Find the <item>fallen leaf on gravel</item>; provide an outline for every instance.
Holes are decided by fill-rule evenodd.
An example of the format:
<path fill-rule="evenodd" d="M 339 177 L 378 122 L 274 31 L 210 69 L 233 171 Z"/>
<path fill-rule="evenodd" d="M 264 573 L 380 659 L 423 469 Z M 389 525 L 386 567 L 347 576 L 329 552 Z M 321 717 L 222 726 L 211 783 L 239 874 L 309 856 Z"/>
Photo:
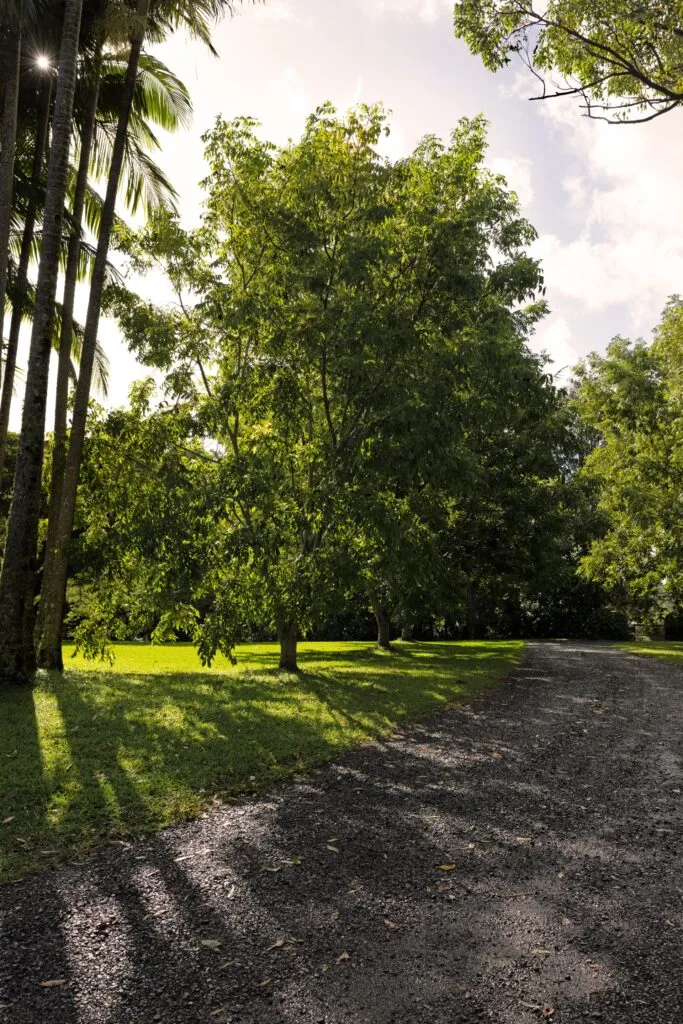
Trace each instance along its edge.
<path fill-rule="evenodd" d="M 223 970 L 227 969 L 232 966 L 236 962 L 232 961 L 227 961 L 217 967 L 217 970 Z"/>
<path fill-rule="evenodd" d="M 292 866 L 296 866 L 301 864 L 303 859 L 301 856 L 296 855 L 289 858 L 284 861 L 288 864 Z"/>
<path fill-rule="evenodd" d="M 20 837 L 14 837 L 14 841 L 22 845 L 26 845 L 26 840 Z"/>
<path fill-rule="evenodd" d="M 389 930 L 397 930 L 401 927 L 399 924 L 387 918 L 383 918 L 384 923 Z"/>
<path fill-rule="evenodd" d="M 283 938 L 279 938 L 270 946 L 266 948 L 265 952 L 269 952 L 277 948 L 282 948 L 285 944 L 286 940 Z"/>
<path fill-rule="evenodd" d="M 453 863 L 449 864 L 442 864 L 437 866 L 438 870 L 447 871 L 451 871 L 456 868 L 456 864 Z"/>
<path fill-rule="evenodd" d="M 339 854 L 340 852 L 339 848 L 335 846 L 331 843 L 327 843 L 326 849 L 332 852 Z"/>
<path fill-rule="evenodd" d="M 524 843 L 531 842 L 533 841 L 533 837 L 520 836 L 516 836 L 518 837 L 515 837 L 517 842 Z"/>
<path fill-rule="evenodd" d="M 15 819 L 15 818 L 16 817 L 13 815 L 6 817 L 2 822 L 3 825 L 7 824 L 11 822 Z"/>
<path fill-rule="evenodd" d="M 223 1013 L 227 1011 L 228 1007 L 226 1006 L 217 1008 L 216 1010 L 211 1011 L 209 1015 L 212 1017 L 216 1017 Z"/>
<path fill-rule="evenodd" d="M 329 970 L 329 965 L 325 963 L 326 964 L 323 964 L 321 968 L 321 972 L 325 973 L 326 972 Z"/>
<path fill-rule="evenodd" d="M 282 870 L 280 866 L 265 866 L 260 870 L 263 872 L 273 873 L 277 873 Z"/>
<path fill-rule="evenodd" d="M 340 910 L 336 909 L 332 911 L 331 916 L 332 920 L 336 920 L 338 919 L 340 915 Z"/>
<path fill-rule="evenodd" d="M 350 954 L 349 956 L 348 952 L 345 951 L 341 953 L 337 959 L 337 962 L 339 963 L 350 960 Z"/>
<path fill-rule="evenodd" d="M 51 979 L 45 981 L 39 982 L 39 987 L 49 988 L 61 986 L 66 984 L 66 979 Z"/>
<path fill-rule="evenodd" d="M 219 949 L 222 945 L 222 941 L 218 939 L 204 939 L 200 941 L 202 945 L 208 948 L 215 950 Z"/>
<path fill-rule="evenodd" d="M 182 855 L 174 858 L 174 862 L 181 862 L 194 857 L 199 856 L 209 855 L 213 851 L 210 849 L 205 849 Z"/>
<path fill-rule="evenodd" d="M 259 983 L 259 987 L 263 987 L 268 985 L 271 981 L 271 980 L 272 979 L 268 978 L 263 980 Z"/>
<path fill-rule="evenodd" d="M 540 948 L 536 948 L 531 950 L 531 955 L 541 955 L 546 956 L 552 955 L 552 951 L 546 949 Z"/>

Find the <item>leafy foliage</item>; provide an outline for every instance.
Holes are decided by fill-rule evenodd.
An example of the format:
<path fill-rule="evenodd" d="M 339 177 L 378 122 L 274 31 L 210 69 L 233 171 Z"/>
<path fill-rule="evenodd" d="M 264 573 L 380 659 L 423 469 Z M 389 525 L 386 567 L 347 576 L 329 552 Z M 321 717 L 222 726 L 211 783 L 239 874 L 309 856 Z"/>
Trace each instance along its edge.
<path fill-rule="evenodd" d="M 502 67 L 516 54 L 543 84 L 541 97 L 578 94 L 588 115 L 616 121 L 648 121 L 683 104 L 683 3 L 679 0 L 550 0 L 544 4 L 529 0 L 458 0 L 455 7 L 455 30 L 492 70 Z"/>
<path fill-rule="evenodd" d="M 604 357 L 592 354 L 581 369 L 577 405 L 586 421 L 601 433 L 601 443 L 587 459 L 584 473 L 599 486 L 600 505 L 610 525 L 604 537 L 594 541 L 582 567 L 586 576 L 605 585 L 636 620 L 654 625 L 683 604 L 683 518 L 681 505 L 683 489 L 683 302 L 676 296 L 669 301 L 651 345 L 615 337 Z"/>
<path fill-rule="evenodd" d="M 106 458 L 95 459 L 98 515 L 110 514 L 120 485 L 129 490 L 114 514 L 113 544 L 125 543 L 126 557 L 104 559 L 98 570 L 103 603 L 116 609 L 112 594 L 139 595 L 144 607 L 160 615 L 160 630 L 181 629 L 194 637 L 207 661 L 218 649 L 226 653 L 257 622 L 292 636 L 320 625 L 350 592 L 363 588 L 406 613 L 438 589 L 443 528 L 452 502 L 471 481 L 482 458 L 472 438 L 483 431 L 502 382 L 518 381 L 508 412 L 524 389 L 525 410 L 535 403 L 542 418 L 552 389 L 524 339 L 546 307 L 534 300 L 542 284 L 538 265 L 524 251 L 535 236 L 502 179 L 484 170 L 485 127 L 481 119 L 462 121 L 447 145 L 429 136 L 408 159 L 391 164 L 377 154 L 378 140 L 389 128 L 382 108 L 361 107 L 342 118 L 327 104 L 310 116 L 302 140 L 279 149 L 261 139 L 252 120 L 221 121 L 207 136 L 207 212 L 201 229 L 186 233 L 172 214 L 159 215 L 138 235 L 120 230 L 119 243 L 137 271 L 161 267 L 177 295 L 177 303 L 162 310 L 113 287 L 108 305 L 141 358 L 165 372 L 166 406 L 153 412 L 149 388 L 137 392 L 144 401 L 125 422 L 123 456 L 151 467 L 140 491 L 119 466 L 114 482 L 104 484 L 111 467 Z M 152 521 L 167 506 L 159 488 L 172 495 L 170 523 Z M 154 535 L 163 539 L 164 557 L 146 546 Z M 109 437 L 118 428 L 111 422 L 100 427 Z M 162 438 L 163 458 L 154 446 Z"/>

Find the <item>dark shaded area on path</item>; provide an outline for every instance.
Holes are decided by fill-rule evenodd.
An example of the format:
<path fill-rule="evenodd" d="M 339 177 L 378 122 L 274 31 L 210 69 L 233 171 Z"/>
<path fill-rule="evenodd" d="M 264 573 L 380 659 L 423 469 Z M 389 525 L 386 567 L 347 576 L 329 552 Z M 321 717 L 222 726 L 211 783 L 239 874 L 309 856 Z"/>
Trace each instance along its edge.
<path fill-rule="evenodd" d="M 681 854 L 683 670 L 597 645 L 530 644 L 522 669 L 486 697 L 407 730 L 388 742 L 364 747 L 272 795 L 240 806 L 219 808 L 201 821 L 180 825 L 131 846 L 113 845 L 75 865 L 62 866 L 0 889 L 0 1017 L 16 1024 L 136 1024 L 186 1022 L 348 1024 L 516 1022 L 600 1020 L 612 1024 L 675 1024 L 683 1006 L 683 879 Z"/>

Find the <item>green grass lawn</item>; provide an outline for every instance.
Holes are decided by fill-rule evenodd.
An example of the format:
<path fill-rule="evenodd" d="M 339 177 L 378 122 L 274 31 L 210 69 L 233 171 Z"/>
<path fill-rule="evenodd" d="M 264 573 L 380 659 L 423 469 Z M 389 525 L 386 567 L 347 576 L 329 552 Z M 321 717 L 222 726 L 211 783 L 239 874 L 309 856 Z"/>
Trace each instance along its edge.
<path fill-rule="evenodd" d="M 87 663 L 65 651 L 66 673 L 44 673 L 35 690 L 0 689 L 0 881 L 5 881 L 106 840 L 148 832 L 178 820 L 197 815 L 214 801 L 252 792 L 369 739 L 390 733 L 397 724 L 421 717 L 446 703 L 468 697 L 509 673 L 518 664 L 523 646 L 520 642 L 397 644 L 392 654 L 378 651 L 369 643 L 301 643 L 299 675 L 278 672 L 276 645 L 264 644 L 239 647 L 236 669 L 222 658 L 205 670 L 190 645 L 117 645 L 115 665 Z"/>
<path fill-rule="evenodd" d="M 615 645 L 620 649 L 628 652 L 640 655 L 651 656 L 679 663 L 683 667 L 683 642 L 657 641 L 648 641 L 644 642 L 633 642 L 623 643 Z"/>

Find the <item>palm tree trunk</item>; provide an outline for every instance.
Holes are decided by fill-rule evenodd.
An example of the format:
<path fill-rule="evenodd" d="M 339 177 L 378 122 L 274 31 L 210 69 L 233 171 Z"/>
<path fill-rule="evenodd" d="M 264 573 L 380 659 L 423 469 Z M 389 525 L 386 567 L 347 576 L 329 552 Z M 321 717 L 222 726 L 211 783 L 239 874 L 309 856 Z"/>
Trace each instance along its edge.
<path fill-rule="evenodd" d="M 62 32 L 56 100 L 54 116 L 36 297 L 19 447 L 0 584 L 0 681 L 28 683 L 33 675 L 26 658 L 26 650 L 32 643 L 32 637 L 24 639 L 25 605 L 32 579 L 37 543 L 48 379 L 69 156 L 83 0 L 66 0 Z"/>
<path fill-rule="evenodd" d="M 0 123 L 0 380 L 2 376 L 2 354 L 4 319 L 4 303 L 7 284 L 8 262 L 14 174 L 20 69 L 21 43 L 21 21 L 15 32 L 9 31 L 4 47 L 0 49 L 3 57 L 3 75 L 4 97 L 3 108 Z"/>
<path fill-rule="evenodd" d="M 33 191 L 26 214 L 19 261 L 17 278 L 12 305 L 12 314 L 5 361 L 5 368 L 0 405 L 0 482 L 1 484 L 6 454 L 6 446 L 10 412 L 13 394 L 17 352 L 24 308 L 28 287 L 28 270 L 38 205 L 36 194 L 41 182 L 48 129 L 52 88 L 52 81 L 48 79 L 42 90 L 31 177 Z"/>
<path fill-rule="evenodd" d="M 50 596 L 50 574 L 53 566 L 48 554 L 56 547 L 66 458 L 68 394 L 75 294 L 78 278 L 82 224 L 87 188 L 90 157 L 95 127 L 99 89 L 99 81 L 96 70 L 88 97 L 81 134 L 81 148 L 72 211 L 72 232 L 69 243 L 63 301 L 56 389 L 47 538 L 42 592 L 36 632 L 37 662 L 40 667 L 62 670 L 61 631 L 64 591 L 59 605 L 54 606 Z"/>
<path fill-rule="evenodd" d="M 66 547 L 73 527 L 79 474 L 86 428 L 90 390 L 110 241 L 114 222 L 117 195 L 125 151 L 127 130 L 136 86 L 139 60 L 148 20 L 150 0 L 137 0 L 136 27 L 132 38 L 119 118 L 114 144 L 95 260 L 75 395 L 71 429 L 62 490 L 60 513 L 53 543 L 46 552 L 41 600 L 44 605 L 41 615 L 42 632 L 39 642 L 39 664 L 59 666 L 61 659 L 61 632 L 68 565 Z"/>

